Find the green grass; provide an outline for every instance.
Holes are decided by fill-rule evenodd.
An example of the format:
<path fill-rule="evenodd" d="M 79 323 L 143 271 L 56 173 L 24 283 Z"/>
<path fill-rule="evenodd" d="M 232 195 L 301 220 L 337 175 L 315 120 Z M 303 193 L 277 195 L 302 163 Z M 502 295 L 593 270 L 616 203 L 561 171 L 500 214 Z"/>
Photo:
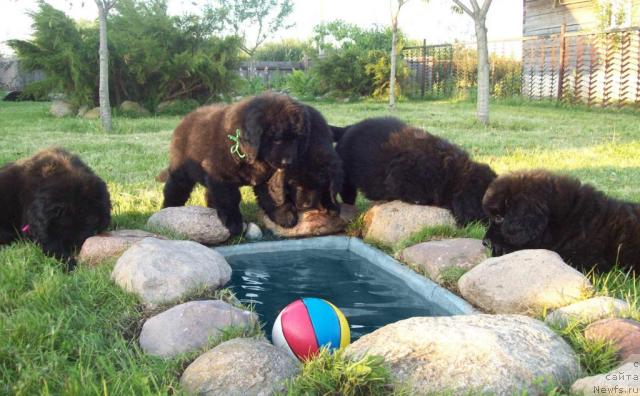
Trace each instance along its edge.
<path fill-rule="evenodd" d="M 138 349 L 136 337 L 143 319 L 152 313 L 143 310 L 135 297 L 121 290 L 108 279 L 113 262 L 96 268 L 82 267 L 70 274 L 63 273 L 56 261 L 46 257 L 31 243 L 16 243 L 0 251 L 0 394 L 179 394 L 178 377 L 193 355 L 163 361 L 146 356 Z M 463 146 L 478 160 L 488 162 L 500 173 L 521 168 L 542 167 L 579 177 L 615 197 L 640 202 L 640 125 L 637 114 L 627 111 L 556 108 L 547 104 L 515 103 L 493 104 L 491 110 L 492 124 L 486 127 L 474 122 L 474 105 L 469 102 L 402 102 L 393 114 Z M 36 150 L 53 145 L 62 146 L 79 154 L 108 183 L 113 203 L 113 228 L 145 228 L 147 218 L 161 206 L 162 186 L 153 179 L 167 164 L 167 150 L 172 130 L 181 118 L 176 116 L 137 118 L 114 118 L 114 134 L 101 133 L 99 122 L 73 118 L 55 119 L 48 115 L 48 103 L 0 103 L 0 164 L 30 155 Z M 312 387 L 311 383 L 353 389 L 381 386 L 381 390 L 389 390 L 387 380 L 379 381 L 345 371 L 345 362 L 328 360 L 309 367 L 293 385 L 294 389 L 328 389 Z M 388 115 L 385 104 L 372 101 L 346 104 L 314 103 L 331 123 L 338 125 L 353 123 L 366 117 Z M 638 307 L 638 279 L 617 269 L 610 273 L 593 277 L 596 293 L 620 297 Z M 572 341 L 575 332 L 565 336 L 584 356 L 582 360 L 591 372 L 600 372 L 609 366 L 606 353 L 594 346 Z M 481 237 L 482 229 L 476 226 L 461 230 L 453 228 L 424 230 L 403 242 L 403 246 L 428 239 L 457 236 Z M 247 219 L 256 220 L 257 209 L 252 191 L 244 187 L 241 209 Z M 198 188 L 190 203 L 203 205 L 203 191 Z M 362 226 L 361 218 L 350 225 L 350 233 L 357 234 Z M 360 197 L 357 204 L 362 211 L 370 204 Z M 372 370 L 375 378 L 388 378 L 380 371 Z M 232 328 L 225 337 L 239 335 Z M 451 283 L 461 274 L 451 274 Z"/>
<path fill-rule="evenodd" d="M 391 376 L 381 357 L 373 356 L 368 356 L 358 359 L 347 358 L 341 351 L 332 354 L 326 349 L 322 349 L 317 357 L 304 363 L 301 374 L 293 380 L 288 381 L 286 395 L 331 395 L 338 394 L 346 396 L 358 396 L 404 394 L 399 386 L 394 386 Z"/>

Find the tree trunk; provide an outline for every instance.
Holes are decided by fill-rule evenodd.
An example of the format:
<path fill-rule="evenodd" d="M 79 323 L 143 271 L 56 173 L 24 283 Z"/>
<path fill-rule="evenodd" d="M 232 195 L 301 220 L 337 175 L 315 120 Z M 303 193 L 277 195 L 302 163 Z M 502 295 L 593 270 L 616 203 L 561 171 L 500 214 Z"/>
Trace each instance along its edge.
<path fill-rule="evenodd" d="M 488 49 L 487 32 L 484 16 L 477 16 L 475 19 L 475 27 L 477 43 L 477 56 L 478 60 L 477 69 L 478 80 L 477 87 L 477 108 L 476 112 L 478 120 L 485 124 L 488 124 L 489 120 L 490 79 L 489 68 L 489 60 Z"/>
<path fill-rule="evenodd" d="M 397 51 L 397 16 L 392 22 L 392 35 L 391 58 L 391 65 L 389 85 L 389 109 L 394 111 L 395 107 L 395 85 L 396 79 L 397 57 L 396 53 Z"/>
<path fill-rule="evenodd" d="M 101 4 L 101 1 L 96 1 L 99 12 L 99 100 L 101 120 L 103 129 L 107 132 L 111 132 L 112 128 L 111 110 L 109 94 L 109 83 L 108 79 L 109 67 L 108 40 L 107 35 L 107 16 L 108 10 Z"/>

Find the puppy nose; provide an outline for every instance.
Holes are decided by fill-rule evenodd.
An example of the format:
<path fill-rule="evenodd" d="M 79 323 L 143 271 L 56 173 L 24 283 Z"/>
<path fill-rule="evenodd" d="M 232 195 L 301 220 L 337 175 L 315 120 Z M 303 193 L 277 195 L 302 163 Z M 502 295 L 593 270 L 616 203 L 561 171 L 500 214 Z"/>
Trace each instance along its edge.
<path fill-rule="evenodd" d="M 285 165 L 290 165 L 292 163 L 292 159 L 290 158 L 284 158 L 281 160 L 281 164 L 287 166 Z"/>

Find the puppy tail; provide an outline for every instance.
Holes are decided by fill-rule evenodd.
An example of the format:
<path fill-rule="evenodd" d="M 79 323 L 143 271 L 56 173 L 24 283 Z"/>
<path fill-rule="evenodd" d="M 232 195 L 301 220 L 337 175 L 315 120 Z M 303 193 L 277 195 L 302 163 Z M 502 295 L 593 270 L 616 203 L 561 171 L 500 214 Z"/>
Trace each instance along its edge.
<path fill-rule="evenodd" d="M 168 168 L 163 170 L 155 177 L 156 182 L 165 183 L 168 179 L 169 175 L 169 171 Z"/>
<path fill-rule="evenodd" d="M 334 142 L 339 142 L 342 137 L 346 131 L 349 127 L 350 126 L 341 127 L 330 125 L 331 130 L 333 135 L 333 138 Z"/>

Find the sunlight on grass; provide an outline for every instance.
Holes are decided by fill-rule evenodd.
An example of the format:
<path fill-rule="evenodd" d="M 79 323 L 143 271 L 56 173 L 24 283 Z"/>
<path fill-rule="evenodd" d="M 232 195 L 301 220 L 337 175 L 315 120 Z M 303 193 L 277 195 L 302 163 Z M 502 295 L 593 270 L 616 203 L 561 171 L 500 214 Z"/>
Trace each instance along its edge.
<path fill-rule="evenodd" d="M 98 267 L 81 266 L 71 274 L 63 274 L 60 263 L 46 256 L 33 244 L 20 242 L 0 250 L 0 373 L 0 394 L 180 394 L 179 375 L 196 354 L 165 360 L 149 357 L 140 351 L 136 338 L 144 318 L 154 312 L 144 310 L 134 296 L 124 292 L 110 280 L 111 260 Z M 477 160 L 488 162 L 500 173 L 518 169 L 542 167 L 577 177 L 616 197 L 640 201 L 640 125 L 637 113 L 627 111 L 562 108 L 544 103 L 504 102 L 491 104 L 491 125 L 481 125 L 474 119 L 474 103 L 453 100 L 428 102 L 400 102 L 392 115 L 384 102 L 368 101 L 344 104 L 321 102 L 313 103 L 333 125 L 347 125 L 368 117 L 393 115 L 462 146 Z M 108 183 L 113 207 L 112 228 L 145 228 L 148 217 L 161 208 L 163 185 L 153 178 L 168 165 L 168 149 L 171 133 L 182 117 L 114 118 L 114 134 L 103 133 L 98 122 L 73 117 L 58 119 L 48 115 L 49 103 L 18 103 L 0 102 L 0 163 L 17 160 L 47 146 L 63 146 L 76 153 Z M 304 366 L 302 374 L 289 383 L 289 394 L 377 394 L 402 393 L 401 388 L 394 387 L 382 360 L 374 358 L 352 361 L 339 354 L 325 354 Z M 638 319 L 638 277 L 616 268 L 610 273 L 590 276 L 596 295 L 609 295 L 629 301 L 633 308 L 631 316 Z M 577 350 L 582 364 L 590 374 L 602 372 L 616 364 L 609 346 L 586 342 L 581 334 L 582 327 L 575 325 L 561 333 Z M 394 249 L 383 245 L 377 246 L 392 255 L 400 248 L 431 239 L 459 237 L 481 238 L 485 230 L 479 224 L 460 229 L 451 227 L 425 229 L 413 235 Z M 251 187 L 243 187 L 241 208 L 245 221 L 258 221 L 258 208 Z M 262 334 L 259 328 L 247 330 L 227 329 L 220 340 L 212 340 L 211 346 L 227 338 Z M 220 298 L 235 303 L 227 290 L 218 294 L 196 291 L 196 298 Z M 193 193 L 188 205 L 205 205 L 204 188 L 198 186 Z M 453 289 L 462 272 L 453 269 L 444 274 L 446 284 Z M 360 236 L 364 224 L 361 216 L 349 225 L 349 235 Z M 356 207 L 362 212 L 372 204 L 359 195 Z M 236 238 L 228 243 L 237 243 L 242 239 Z"/>

